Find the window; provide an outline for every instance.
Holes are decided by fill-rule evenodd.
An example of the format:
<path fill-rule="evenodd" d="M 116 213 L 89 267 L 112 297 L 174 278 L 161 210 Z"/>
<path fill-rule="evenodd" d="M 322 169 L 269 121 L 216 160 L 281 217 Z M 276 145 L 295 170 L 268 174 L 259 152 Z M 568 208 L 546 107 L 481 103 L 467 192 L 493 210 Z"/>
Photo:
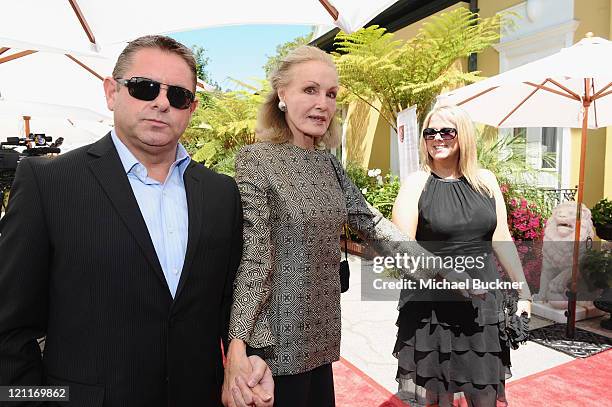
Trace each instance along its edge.
<path fill-rule="evenodd" d="M 541 169 L 557 169 L 557 128 L 553 127 L 542 127 L 542 148 Z"/>
<path fill-rule="evenodd" d="M 558 155 L 558 133 L 560 129 L 553 127 L 544 127 L 540 128 L 513 128 L 513 135 L 524 139 L 526 144 L 526 163 L 537 169 L 546 169 L 553 170 L 557 169 Z"/>

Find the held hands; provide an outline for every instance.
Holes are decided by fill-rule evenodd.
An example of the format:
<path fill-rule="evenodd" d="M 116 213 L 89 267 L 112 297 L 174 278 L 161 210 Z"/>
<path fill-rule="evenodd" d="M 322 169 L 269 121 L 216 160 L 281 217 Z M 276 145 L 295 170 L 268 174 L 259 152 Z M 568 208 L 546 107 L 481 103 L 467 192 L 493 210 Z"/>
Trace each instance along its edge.
<path fill-rule="evenodd" d="M 236 407 L 245 407 L 249 406 L 262 407 L 272 407 L 273 403 L 274 384 L 271 372 L 268 366 L 264 360 L 257 356 L 249 356 L 247 359 L 251 366 L 252 370 L 249 376 L 239 375 L 235 377 L 234 386 L 230 387 L 232 397 Z"/>
<path fill-rule="evenodd" d="M 274 384 L 271 371 L 264 360 L 257 356 L 246 357 L 246 346 L 243 341 L 233 339 L 228 350 L 222 396 L 222 401 L 225 407 L 273 407 Z"/>

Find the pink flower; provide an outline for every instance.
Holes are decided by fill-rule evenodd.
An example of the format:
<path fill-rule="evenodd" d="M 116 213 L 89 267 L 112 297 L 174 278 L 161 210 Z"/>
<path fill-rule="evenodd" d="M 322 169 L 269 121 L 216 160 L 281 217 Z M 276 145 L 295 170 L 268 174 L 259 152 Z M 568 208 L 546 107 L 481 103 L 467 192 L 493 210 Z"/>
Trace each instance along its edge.
<path fill-rule="evenodd" d="M 546 222 L 538 212 L 537 204 L 528 202 L 524 197 L 515 197 L 505 196 L 508 210 L 508 226 L 514 241 L 523 241 L 538 240 L 542 238 L 544 229 Z"/>

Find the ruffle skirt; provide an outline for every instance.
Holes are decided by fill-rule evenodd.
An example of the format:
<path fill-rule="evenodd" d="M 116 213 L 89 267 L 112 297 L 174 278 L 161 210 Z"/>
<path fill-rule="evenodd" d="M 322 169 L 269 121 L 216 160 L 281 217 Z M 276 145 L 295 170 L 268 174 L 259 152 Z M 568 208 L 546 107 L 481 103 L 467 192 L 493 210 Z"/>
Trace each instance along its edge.
<path fill-rule="evenodd" d="M 454 401 L 464 396 L 468 405 L 478 407 L 507 406 L 505 394 L 505 381 L 511 377 L 510 366 L 510 351 L 506 344 L 500 340 L 500 330 L 504 324 L 489 318 L 484 325 L 478 311 L 470 301 L 450 302 L 416 302 L 410 301 L 402 307 L 397 321 L 398 335 L 393 354 L 398 360 L 398 371 L 396 377 L 399 383 L 399 396 L 411 406 L 452 406 Z"/>

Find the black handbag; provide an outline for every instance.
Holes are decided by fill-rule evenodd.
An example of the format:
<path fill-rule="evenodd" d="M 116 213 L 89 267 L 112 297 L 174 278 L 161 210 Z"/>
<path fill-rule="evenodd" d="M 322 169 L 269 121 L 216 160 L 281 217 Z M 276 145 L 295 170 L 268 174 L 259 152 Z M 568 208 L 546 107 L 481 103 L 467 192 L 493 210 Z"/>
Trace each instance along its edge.
<path fill-rule="evenodd" d="M 520 316 L 516 315 L 518 302 L 518 293 L 513 290 L 509 292 L 505 290 L 502 290 L 502 308 L 501 312 L 503 312 L 502 320 L 500 324 L 500 339 L 502 343 L 506 343 L 507 348 L 517 350 L 520 344 L 524 344 L 529 338 L 529 325 L 530 319 L 527 313 L 523 312 Z"/>
<path fill-rule="evenodd" d="M 340 288 L 341 293 L 347 292 L 349 288 L 350 270 L 348 261 L 347 250 L 347 242 L 349 238 L 349 231 L 347 226 L 345 223 L 344 227 L 345 235 L 345 259 L 341 261 L 339 266 Z M 334 162 L 330 159 L 335 174 L 339 185 L 342 191 L 344 191 L 340 178 Z"/>
<path fill-rule="evenodd" d="M 350 271 L 347 253 L 348 253 L 347 246 L 347 242 L 349 237 L 348 228 L 345 224 L 344 228 L 345 232 L 345 259 L 341 261 L 339 269 L 341 293 L 348 291 L 349 287 Z"/>

